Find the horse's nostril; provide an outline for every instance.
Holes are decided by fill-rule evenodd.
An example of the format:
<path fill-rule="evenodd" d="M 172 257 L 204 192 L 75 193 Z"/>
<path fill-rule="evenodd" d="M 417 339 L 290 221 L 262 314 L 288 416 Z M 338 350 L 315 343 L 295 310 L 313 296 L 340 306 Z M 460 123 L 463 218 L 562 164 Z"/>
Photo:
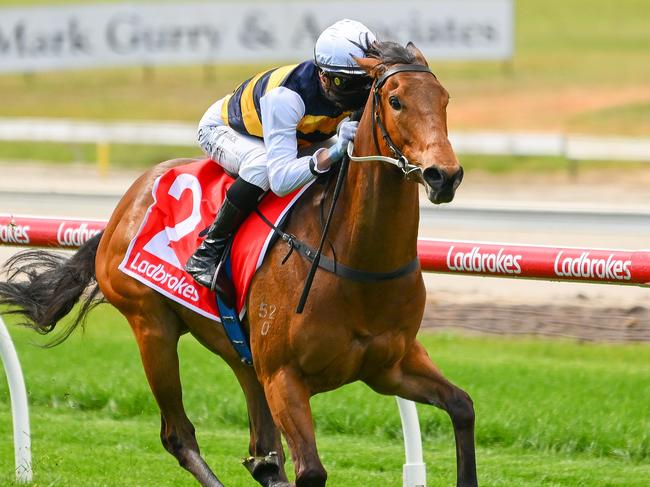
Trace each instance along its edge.
<path fill-rule="evenodd" d="M 458 171 L 452 176 L 453 186 L 454 190 L 458 188 L 458 187 L 461 183 L 463 179 L 464 174 L 464 170 L 461 166 Z"/>
<path fill-rule="evenodd" d="M 429 167 L 423 171 L 423 177 L 427 183 L 431 188 L 438 189 L 442 187 L 445 181 L 446 177 L 444 173 L 439 169 L 435 167 Z"/>

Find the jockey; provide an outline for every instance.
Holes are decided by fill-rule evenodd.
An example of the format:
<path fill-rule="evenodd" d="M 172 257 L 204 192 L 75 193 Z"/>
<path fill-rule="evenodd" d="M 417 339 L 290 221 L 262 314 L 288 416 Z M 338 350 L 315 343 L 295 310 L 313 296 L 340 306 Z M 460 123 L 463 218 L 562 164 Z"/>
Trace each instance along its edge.
<path fill-rule="evenodd" d="M 214 289 L 216 268 L 230 238 L 239 226 L 256 207 L 260 198 L 269 189 L 279 196 L 288 194 L 329 170 L 330 166 L 342 158 L 357 129 L 357 123 L 345 119 L 353 112 L 363 107 L 368 97 L 372 80 L 355 62 L 354 57 L 364 57 L 367 49 L 376 39 L 373 33 L 360 22 L 344 19 L 325 29 L 316 40 L 313 60 L 268 70 L 245 81 L 233 92 L 212 105 L 199 122 L 198 143 L 208 156 L 237 178 L 228 190 L 224 201 L 204 240 L 185 265 L 185 269 L 200 284 Z M 338 132 L 338 137 L 334 143 L 328 140 Z"/>

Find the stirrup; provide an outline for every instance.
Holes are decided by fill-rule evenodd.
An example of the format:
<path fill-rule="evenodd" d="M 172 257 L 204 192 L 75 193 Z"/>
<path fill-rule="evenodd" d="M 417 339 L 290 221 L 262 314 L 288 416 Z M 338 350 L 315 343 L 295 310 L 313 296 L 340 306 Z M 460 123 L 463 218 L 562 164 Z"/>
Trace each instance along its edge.
<path fill-rule="evenodd" d="M 218 263 L 210 284 L 210 290 L 216 294 L 230 307 L 234 307 L 236 304 L 236 294 L 232 280 L 227 274 L 227 270 L 226 263 L 229 257 L 232 245 L 233 238 L 232 237 L 226 246 Z"/>
<path fill-rule="evenodd" d="M 212 277 L 211 283 L 209 287 L 210 291 L 217 292 L 218 286 L 217 287 L 217 282 L 218 278 L 217 277 L 222 267 L 223 261 L 222 259 L 217 265 L 214 273 Z"/>

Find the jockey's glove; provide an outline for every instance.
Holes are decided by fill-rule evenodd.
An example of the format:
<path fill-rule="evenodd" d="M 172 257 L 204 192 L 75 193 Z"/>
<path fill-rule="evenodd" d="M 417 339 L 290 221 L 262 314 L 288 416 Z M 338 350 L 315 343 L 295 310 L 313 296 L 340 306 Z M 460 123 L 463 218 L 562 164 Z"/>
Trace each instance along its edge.
<path fill-rule="evenodd" d="M 358 125 L 358 121 L 354 121 L 346 120 L 341 123 L 338 129 L 338 137 L 336 143 L 328 149 L 329 153 L 328 154 L 329 158 L 332 162 L 336 162 L 342 159 L 346 152 L 349 143 L 354 140 Z"/>

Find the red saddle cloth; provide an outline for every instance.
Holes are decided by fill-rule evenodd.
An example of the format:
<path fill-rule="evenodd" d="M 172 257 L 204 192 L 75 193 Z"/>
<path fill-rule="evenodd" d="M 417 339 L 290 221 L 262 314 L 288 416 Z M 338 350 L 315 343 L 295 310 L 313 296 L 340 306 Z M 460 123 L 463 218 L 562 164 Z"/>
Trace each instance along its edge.
<path fill-rule="evenodd" d="M 190 275 L 183 270 L 183 266 L 203 239 L 198 234 L 212 223 L 229 187 L 234 181 L 218 164 L 210 160 L 203 160 L 173 168 L 156 179 L 152 191 L 154 201 L 147 211 L 140 228 L 131 242 L 119 269 L 123 272 L 158 292 L 206 317 L 219 321 L 214 294 L 208 289 L 196 283 Z M 232 279 L 237 295 L 237 310 L 241 318 L 245 313 L 245 301 L 253 275 L 262 263 L 274 232 L 253 212 L 239 229 L 234 239 L 231 252 Z M 267 194 L 260 203 L 259 210 L 266 218 L 277 225 L 309 185 L 280 198 L 272 193 Z"/>

